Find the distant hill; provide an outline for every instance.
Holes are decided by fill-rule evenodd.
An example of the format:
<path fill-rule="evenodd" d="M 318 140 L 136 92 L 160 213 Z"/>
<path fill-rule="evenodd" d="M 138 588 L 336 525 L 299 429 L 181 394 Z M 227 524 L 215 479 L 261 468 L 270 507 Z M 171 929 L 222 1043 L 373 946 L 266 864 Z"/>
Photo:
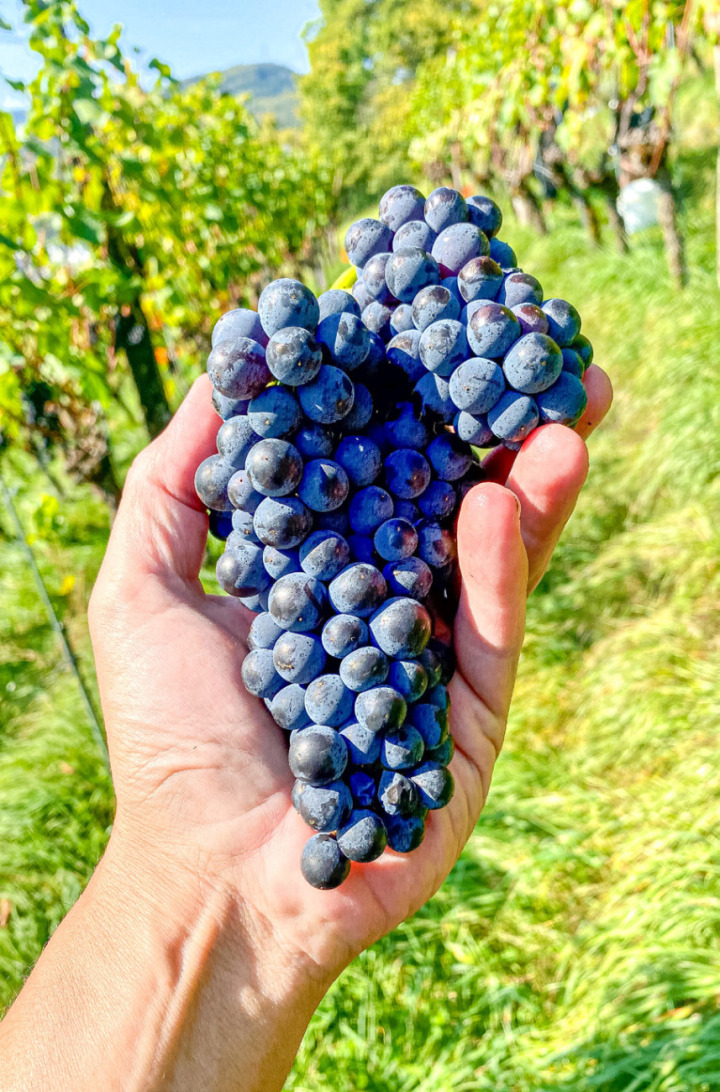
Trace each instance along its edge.
<path fill-rule="evenodd" d="M 294 127 L 298 125 L 297 106 L 296 74 L 284 66 L 273 64 L 237 65 L 220 73 L 222 77 L 222 90 L 228 94 L 235 95 L 247 94 L 251 96 L 249 107 L 252 113 L 259 117 L 270 114 L 274 116 L 279 127 Z M 186 83 L 191 83 L 196 81 L 190 80 Z"/>

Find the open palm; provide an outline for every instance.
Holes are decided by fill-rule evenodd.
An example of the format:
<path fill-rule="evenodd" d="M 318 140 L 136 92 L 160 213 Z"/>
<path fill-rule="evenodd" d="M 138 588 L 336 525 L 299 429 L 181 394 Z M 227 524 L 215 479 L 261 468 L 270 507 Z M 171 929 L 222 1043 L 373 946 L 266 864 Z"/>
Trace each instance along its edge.
<path fill-rule="evenodd" d="M 457 748 L 451 765 L 456 793 L 447 809 L 432 813 L 423 845 L 408 856 L 387 852 L 372 865 L 353 865 L 349 879 L 337 890 L 322 893 L 308 886 L 299 869 L 300 853 L 310 832 L 291 806 L 286 739 L 261 702 L 245 693 L 240 674 L 251 615 L 236 599 L 205 595 L 199 580 L 208 522 L 193 489 L 195 467 L 213 451 L 218 419 L 211 408 L 209 382 L 198 379 L 167 431 L 144 451 L 133 465 L 91 604 L 90 620 L 118 803 L 116 827 L 130 834 L 142 855 L 173 884 L 228 889 L 249 916 L 284 945 L 330 974 L 424 903 L 444 880 L 472 831 L 486 798 L 494 762 L 501 746 L 523 634 L 525 596 L 541 576 L 587 473 L 587 452 L 581 436 L 561 426 L 546 426 L 532 435 L 516 458 L 500 450 L 488 462 L 487 479 L 464 500 L 458 532 L 463 588 L 454 630 L 459 669 L 451 685 L 451 729 Z M 609 407 L 610 387 L 604 373 L 593 365 L 585 375 L 590 404 L 578 432 L 587 436 Z"/>

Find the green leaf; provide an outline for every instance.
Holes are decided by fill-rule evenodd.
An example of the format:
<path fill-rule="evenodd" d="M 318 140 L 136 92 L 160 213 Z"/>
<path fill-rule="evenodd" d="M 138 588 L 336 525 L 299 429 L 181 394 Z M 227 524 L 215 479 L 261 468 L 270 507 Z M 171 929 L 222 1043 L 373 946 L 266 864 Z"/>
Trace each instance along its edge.
<path fill-rule="evenodd" d="M 107 117 L 106 113 L 100 105 L 95 99 L 85 97 L 73 100 L 73 108 L 81 123 L 87 125 L 100 125 Z"/>

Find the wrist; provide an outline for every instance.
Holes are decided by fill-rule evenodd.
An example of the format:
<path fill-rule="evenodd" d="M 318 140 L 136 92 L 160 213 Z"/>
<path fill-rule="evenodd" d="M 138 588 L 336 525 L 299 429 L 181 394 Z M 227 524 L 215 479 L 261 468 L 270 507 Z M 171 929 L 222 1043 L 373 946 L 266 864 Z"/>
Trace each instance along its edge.
<path fill-rule="evenodd" d="M 131 934 L 133 948 L 146 967 L 154 966 L 162 988 L 153 990 L 158 1006 L 155 1020 L 148 1023 L 147 1072 L 173 1073 L 159 1087 L 185 1092 L 224 1092 L 238 1088 L 268 1090 L 282 1087 L 310 1018 L 334 977 L 319 968 L 303 953 L 282 943 L 271 923 L 260 919 L 255 910 L 220 883 L 160 859 L 116 829 L 87 893 L 93 904 L 93 917 L 98 921 L 101 944 L 117 950 Z M 154 1076 L 139 1088 L 155 1089 Z M 208 1066 L 215 1067 L 216 1077 L 208 1078 Z"/>

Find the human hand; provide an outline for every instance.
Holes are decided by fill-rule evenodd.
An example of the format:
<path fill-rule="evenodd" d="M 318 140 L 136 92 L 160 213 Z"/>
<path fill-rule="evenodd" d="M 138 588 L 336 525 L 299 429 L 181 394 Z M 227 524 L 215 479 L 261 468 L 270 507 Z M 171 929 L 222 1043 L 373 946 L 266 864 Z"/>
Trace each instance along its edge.
<path fill-rule="evenodd" d="M 331 981 L 353 956 L 422 905 L 438 887 L 458 857 L 481 811 L 503 737 L 523 634 L 525 594 L 538 582 L 588 471 L 585 437 L 606 413 L 612 395 L 606 375 L 592 365 L 585 375 L 589 405 L 576 433 L 554 424 L 535 431 L 517 456 L 498 448 L 485 461 L 486 479 L 466 496 L 459 519 L 458 544 L 463 583 L 454 636 L 459 668 L 451 684 L 451 727 L 457 748 L 451 765 L 457 789 L 449 807 L 432 813 L 423 845 L 406 857 L 389 852 L 370 865 L 353 865 L 348 879 L 335 891 L 316 891 L 301 877 L 300 854 L 309 831 L 291 806 L 286 740 L 262 704 L 244 691 L 240 673 L 251 616 L 235 598 L 205 595 L 198 576 L 205 548 L 208 519 L 194 493 L 194 469 L 213 449 L 218 420 L 211 408 L 208 379 L 199 379 L 166 431 L 141 454 L 131 470 L 91 605 L 90 622 L 117 797 L 116 818 L 108 849 L 85 892 L 58 928 L 0 1029 L 0 1086 L 30 1092 L 123 1092 L 130 1087 L 142 1092 L 280 1092 L 308 1021 Z"/>
<path fill-rule="evenodd" d="M 118 804 L 114 835 L 169 891 L 221 892 L 239 908 L 244 927 L 259 948 L 271 943 L 295 969 L 328 983 L 360 951 L 419 908 L 442 883 L 469 838 L 487 795 L 493 766 L 503 740 L 523 633 L 525 595 L 539 580 L 586 477 L 588 457 L 583 439 L 606 413 L 611 397 L 609 381 L 596 365 L 585 374 L 590 403 L 577 433 L 555 424 L 536 430 L 516 457 L 500 448 L 487 459 L 487 482 L 476 486 L 464 501 L 457 531 L 463 586 L 454 632 L 459 668 L 450 688 L 456 794 L 447 809 L 432 813 L 424 843 L 408 857 L 388 852 L 371 865 L 354 865 L 342 888 L 324 893 L 309 887 L 300 873 L 300 852 L 310 832 L 289 802 L 293 779 L 288 767 L 286 739 L 261 702 L 246 693 L 239 677 L 251 615 L 235 598 L 205 595 L 198 577 L 206 542 L 207 518 L 192 486 L 196 467 L 212 451 L 219 421 L 211 407 L 208 379 L 198 380 L 167 430 L 140 455 L 132 467 L 91 605 L 90 619 Z"/>

